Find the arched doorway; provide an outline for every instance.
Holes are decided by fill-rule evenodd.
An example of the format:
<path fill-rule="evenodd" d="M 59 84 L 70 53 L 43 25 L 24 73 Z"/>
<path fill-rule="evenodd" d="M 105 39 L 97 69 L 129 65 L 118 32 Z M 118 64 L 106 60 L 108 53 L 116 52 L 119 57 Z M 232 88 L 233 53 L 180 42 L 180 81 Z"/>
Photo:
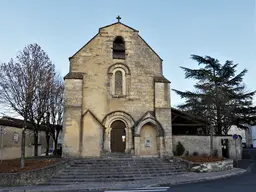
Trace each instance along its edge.
<path fill-rule="evenodd" d="M 126 136 L 125 129 L 126 127 L 124 122 L 120 120 L 115 120 L 111 125 L 111 152 L 119 152 L 123 153 L 125 152 L 126 142 Z"/>

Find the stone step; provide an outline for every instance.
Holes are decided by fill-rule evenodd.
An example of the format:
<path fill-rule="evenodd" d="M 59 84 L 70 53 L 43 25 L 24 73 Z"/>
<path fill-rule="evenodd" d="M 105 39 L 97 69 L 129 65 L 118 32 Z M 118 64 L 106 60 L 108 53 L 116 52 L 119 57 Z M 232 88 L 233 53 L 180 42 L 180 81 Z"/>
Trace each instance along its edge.
<path fill-rule="evenodd" d="M 86 178 L 55 178 L 53 179 L 48 183 L 52 184 L 65 183 L 67 186 L 67 183 L 73 183 L 90 182 L 110 182 L 125 181 L 129 181 L 144 180 L 153 179 L 157 177 L 160 177 L 171 176 L 175 174 L 171 174 L 161 175 L 153 174 L 151 175 L 146 175 L 136 176 L 118 177 L 104 177 Z M 181 174 L 186 173 L 184 172 L 180 173 L 178 174 Z M 175 175 L 177 175 L 176 173 Z"/>
<path fill-rule="evenodd" d="M 73 163 L 81 163 L 96 164 L 94 163 L 100 164 L 100 163 L 104 164 L 108 163 L 106 164 L 121 163 L 137 163 L 135 164 L 144 163 L 148 163 L 152 164 L 159 163 L 169 163 L 167 162 L 162 162 L 158 160 L 159 161 L 142 161 L 136 160 L 138 161 L 134 160 L 110 160 L 104 159 L 106 160 L 92 160 L 88 161 L 90 160 L 85 161 L 79 160 L 81 161 L 76 160 L 78 161 L 73 161 Z"/>
<path fill-rule="evenodd" d="M 122 163 L 105 163 L 107 164 L 99 163 L 95 163 L 91 164 L 85 163 L 76 163 L 70 164 L 71 167 L 76 166 L 87 166 L 108 167 L 125 166 L 167 166 L 165 165 L 170 166 L 175 166 L 178 164 L 164 163 L 128 163 L 124 162 Z"/>
<path fill-rule="evenodd" d="M 119 170 L 63 170 L 62 173 L 67 173 L 71 174 L 71 173 L 75 174 L 84 173 L 96 174 L 101 173 L 123 173 L 132 172 L 136 173 L 143 172 L 159 172 L 168 171 L 172 171 L 185 170 L 181 168 L 177 168 L 175 169 L 166 169 L 146 170 L 148 169 L 140 170 L 133 169 Z"/>
<path fill-rule="evenodd" d="M 108 161 L 117 161 L 115 162 L 127 161 L 146 162 L 164 162 L 159 158 L 150 158 L 152 159 L 146 158 L 83 158 L 81 159 L 75 159 L 72 161 L 77 162 L 91 162 L 89 161 L 93 162 Z"/>
<path fill-rule="evenodd" d="M 119 172 L 72 172 L 74 171 L 66 172 L 62 172 L 62 175 L 81 175 L 85 176 L 96 175 L 129 175 L 127 174 L 132 175 L 142 174 L 157 173 L 173 173 L 182 172 L 185 170 L 183 169 L 178 169 L 174 170 L 169 170 L 153 171 L 135 171 Z"/>
<path fill-rule="evenodd" d="M 72 168 L 68 168 L 63 171 L 67 171 L 72 170 L 80 172 L 91 171 L 101 172 L 118 171 L 123 172 L 133 170 L 142 170 L 140 171 L 147 170 L 149 171 L 154 170 L 168 170 L 183 169 L 183 167 L 150 167 L 152 168 L 146 167 L 131 167 L 115 168 L 97 168 L 93 167 L 89 168 L 79 168 L 76 167 Z"/>
<path fill-rule="evenodd" d="M 95 174 L 114 174 L 118 173 L 119 174 L 132 173 L 136 174 L 137 173 L 146 173 L 155 172 L 159 173 L 164 172 L 175 172 L 184 171 L 184 169 L 182 168 L 177 168 L 175 169 L 135 169 L 117 170 L 88 170 L 74 169 L 64 170 L 60 173 L 63 174 L 90 174 L 88 175 Z"/>
<path fill-rule="evenodd" d="M 109 165 L 111 166 L 105 165 L 104 166 L 98 165 L 100 166 L 94 165 L 70 165 L 69 168 L 113 168 L 113 169 L 130 167 L 141 168 L 150 168 L 161 167 L 165 168 L 172 167 L 179 167 L 182 165 L 176 165 L 168 164 L 160 165 L 162 164 L 158 165 L 157 164 L 151 165 L 142 165 L 144 164 L 138 165 L 132 165 L 126 164 L 128 165 L 121 164 L 123 165 L 119 164 L 120 165 L 116 164 L 118 165 Z"/>
<path fill-rule="evenodd" d="M 166 165 L 162 165 L 146 166 L 147 165 L 143 166 L 144 165 L 138 166 L 132 166 L 126 165 L 128 166 L 123 165 L 121 166 L 114 166 L 116 167 L 108 166 L 71 166 L 67 168 L 72 169 L 108 169 L 106 170 L 111 169 L 115 169 L 115 170 L 117 169 L 122 170 L 120 169 L 124 169 L 128 168 L 127 169 L 131 168 L 136 169 L 144 169 L 149 168 L 147 169 L 162 168 L 166 169 L 171 168 L 179 168 L 182 166 Z"/>
<path fill-rule="evenodd" d="M 155 161 L 147 162 L 131 161 L 110 161 L 104 160 L 106 161 L 76 161 L 72 162 L 72 165 L 92 165 L 96 164 L 101 165 L 107 165 L 124 164 L 130 164 L 134 165 L 139 164 L 150 164 L 148 165 L 157 164 L 173 164 L 175 163 L 165 162 L 158 161 L 154 162 Z"/>
<path fill-rule="evenodd" d="M 146 173 L 133 173 L 115 174 L 90 174 L 92 175 L 86 174 L 81 174 L 67 175 L 63 175 L 56 177 L 54 177 L 54 179 L 61 178 L 61 179 L 78 178 L 119 178 L 134 177 L 138 177 L 155 176 L 162 176 L 173 175 L 178 173 L 182 173 L 185 171 L 179 171 L 175 172 L 163 172 L 159 173 L 155 172 L 155 173 L 150 172 Z"/>
<path fill-rule="evenodd" d="M 110 165 L 108 166 L 123 165 L 172 165 L 171 163 L 167 163 L 155 162 L 157 163 L 148 162 L 142 163 L 144 162 L 117 162 L 119 163 L 115 162 L 96 162 L 92 163 L 84 162 L 74 162 L 76 163 L 72 163 L 71 165 L 75 165 L 79 166 L 79 165 L 83 166 L 90 165 L 96 165 L 103 166 Z"/>
<path fill-rule="evenodd" d="M 61 185 L 64 184 L 66 185 L 74 183 L 89 182 L 106 182 L 129 181 L 142 180 L 153 179 L 157 177 L 166 177 L 179 174 L 183 174 L 187 171 L 179 164 L 168 162 L 163 161 L 159 158 L 133 158 L 129 157 L 117 158 L 107 158 L 96 158 L 78 159 L 74 160 L 63 170 L 57 175 L 51 179 L 48 183 L 51 184 Z"/>
<path fill-rule="evenodd" d="M 128 160 L 132 161 L 155 161 L 153 160 L 158 161 L 162 161 L 161 159 L 156 157 L 152 157 L 152 158 L 153 159 L 149 160 L 149 158 L 137 157 L 126 157 L 122 158 L 116 157 L 110 157 L 112 158 L 108 157 L 109 158 L 102 157 L 100 158 L 97 157 L 93 158 L 78 158 L 73 160 L 78 161 L 86 161 L 95 160 L 93 161 L 97 160 L 96 161 L 108 160 L 112 161 L 110 160 L 119 161 Z"/>

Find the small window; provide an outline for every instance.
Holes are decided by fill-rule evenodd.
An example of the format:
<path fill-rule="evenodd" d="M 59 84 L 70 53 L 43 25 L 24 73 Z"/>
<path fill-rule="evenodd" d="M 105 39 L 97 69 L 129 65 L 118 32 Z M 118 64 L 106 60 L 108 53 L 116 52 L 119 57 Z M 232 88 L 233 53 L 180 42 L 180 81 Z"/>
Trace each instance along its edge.
<path fill-rule="evenodd" d="M 113 45 L 113 59 L 125 59 L 125 43 L 122 37 L 118 37 L 114 40 Z"/>
<path fill-rule="evenodd" d="M 122 95 L 123 93 L 122 89 L 123 87 L 123 79 L 122 75 L 123 76 L 121 71 L 116 71 L 115 74 L 115 95 Z"/>

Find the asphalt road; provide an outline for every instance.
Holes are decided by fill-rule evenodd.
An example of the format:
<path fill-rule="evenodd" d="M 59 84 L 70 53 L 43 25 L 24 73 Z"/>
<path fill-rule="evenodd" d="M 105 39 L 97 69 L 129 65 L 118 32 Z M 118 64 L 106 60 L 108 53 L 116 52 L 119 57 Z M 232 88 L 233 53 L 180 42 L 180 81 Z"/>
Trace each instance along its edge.
<path fill-rule="evenodd" d="M 246 149 L 249 153 L 253 162 L 250 167 L 250 170 L 246 173 L 242 175 L 223 179 L 210 181 L 191 184 L 172 186 L 171 185 L 167 192 L 189 192 L 193 191 L 200 192 L 256 192 L 256 150 L 254 149 Z M 241 165 L 244 166 L 246 165 Z"/>

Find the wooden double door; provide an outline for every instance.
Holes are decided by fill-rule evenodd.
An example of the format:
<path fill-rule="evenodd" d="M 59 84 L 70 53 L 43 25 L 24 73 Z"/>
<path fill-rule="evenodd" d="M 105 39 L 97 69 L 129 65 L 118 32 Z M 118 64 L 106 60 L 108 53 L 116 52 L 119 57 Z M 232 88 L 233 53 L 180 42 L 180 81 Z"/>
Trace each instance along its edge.
<path fill-rule="evenodd" d="M 111 126 L 111 152 L 125 153 L 126 141 L 125 125 L 122 121 L 118 120 L 114 122 L 113 122 Z"/>

